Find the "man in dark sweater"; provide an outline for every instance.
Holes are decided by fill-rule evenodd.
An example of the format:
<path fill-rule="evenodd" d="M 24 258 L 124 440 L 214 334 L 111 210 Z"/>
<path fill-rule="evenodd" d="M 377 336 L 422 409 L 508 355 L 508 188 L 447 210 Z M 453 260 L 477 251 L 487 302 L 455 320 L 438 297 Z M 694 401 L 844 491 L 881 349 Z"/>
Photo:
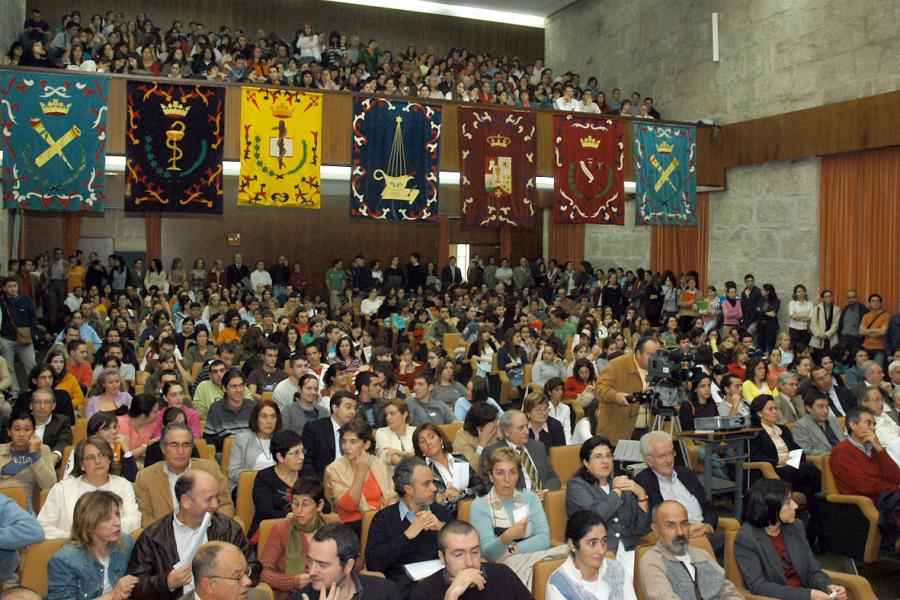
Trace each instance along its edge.
<path fill-rule="evenodd" d="M 471 524 L 457 520 L 447 524 L 438 535 L 438 556 L 445 567 L 419 582 L 412 591 L 411 600 L 475 600 L 485 598 L 509 600 L 531 600 L 533 596 L 514 572 L 504 564 L 482 563 L 482 559 L 479 535 Z"/>
<path fill-rule="evenodd" d="M 395 469 L 393 479 L 396 492 L 401 496 L 400 501 L 379 511 L 374 517 L 370 526 L 365 555 L 367 569 L 381 572 L 399 587 L 402 597 L 408 598 L 414 582 L 405 570 L 404 565 L 438 558 L 438 533 L 446 523 L 453 520 L 453 516 L 441 505 L 433 503 L 436 492 L 433 471 L 420 457 L 405 458 Z"/>

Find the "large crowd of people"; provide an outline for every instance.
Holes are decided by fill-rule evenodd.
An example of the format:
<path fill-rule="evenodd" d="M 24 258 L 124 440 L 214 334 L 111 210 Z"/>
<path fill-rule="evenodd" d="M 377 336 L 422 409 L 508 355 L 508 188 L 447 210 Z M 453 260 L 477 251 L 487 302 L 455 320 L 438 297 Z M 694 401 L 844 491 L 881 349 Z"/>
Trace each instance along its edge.
<path fill-rule="evenodd" d="M 334 31 L 318 32 L 309 22 L 289 37 L 260 29 L 253 33 L 224 25 L 217 31 L 208 31 L 203 23 L 174 21 L 168 27 L 153 23 L 145 13 L 138 13 L 134 19 L 126 20 L 123 14 L 114 10 L 83 19 L 79 10 L 64 16 L 58 26 L 51 28 L 37 7 L 33 9 L 21 35 L 4 56 L 4 64 L 185 79 L 266 84 L 313 90 L 342 90 L 399 97 L 424 98 L 620 115 L 651 119 L 661 118 L 652 98 L 635 91 L 623 95 L 620 89 L 591 75 L 584 80 L 575 72 L 556 73 L 539 59 L 532 62 L 454 47 L 443 57 L 429 47 L 421 51 L 412 45 L 401 52 L 380 48 L 376 39 Z"/>
<path fill-rule="evenodd" d="M 633 597 L 637 585 L 652 597 L 670 587 L 678 597 L 692 598 L 698 573 L 707 597 L 740 597 L 714 558 L 685 545 L 687 539 L 704 536 L 719 557 L 726 539 L 716 509 L 693 470 L 677 458 L 669 434 L 648 430 L 649 408 L 631 396 L 648 388 L 649 359 L 662 351 L 674 362 L 697 366 L 677 416 L 686 431 L 704 415 L 748 415 L 760 432 L 750 442 L 751 460 L 769 462 L 779 478 L 752 487 L 735 545 L 744 583 L 752 593 L 781 597 L 846 597 L 814 561 L 828 527 L 821 505 L 822 474 L 814 462 L 790 463 L 790 451 L 827 455 L 840 493 L 870 497 L 880 513 L 883 543 L 892 550 L 900 535 L 900 314 L 887 314 L 877 293 L 861 303 L 852 289 L 841 307 L 828 289 L 810 299 L 803 285 L 795 285 L 784 322 L 776 289 L 747 273 L 740 291 L 734 281 L 698 290 L 696 273 L 676 274 L 521 258 L 513 269 L 509 260 L 473 256 L 464 274 L 453 258 L 440 270 L 413 253 L 406 259 L 334 261 L 325 276 L 326 294 L 314 295 L 298 261 L 245 264 L 242 255 L 185 268 L 183 260 L 126 263 L 120 256 L 70 255 L 58 248 L 31 259 L 10 261 L 1 304 L 3 442 L 0 446 L 0 488 L 22 488 L 43 538 L 69 540 L 49 563 L 49 597 L 178 598 L 193 590 L 197 598 L 215 598 L 224 580 L 209 577 L 208 552 L 234 560 L 228 585 L 266 584 L 282 599 L 331 587 L 370 598 L 478 597 L 498 591 L 527 599 L 533 591 L 535 564 L 564 559 L 544 590 L 549 598 Z M 615 470 L 612 451 L 621 440 L 640 438 L 647 469 L 634 479 Z M 566 539 L 552 539 L 546 505 L 556 490 L 565 490 Z M 577 444 L 581 468 L 565 482 L 553 468 L 552 449 Z M 255 472 L 251 522 L 240 522 L 235 506 L 243 473 Z M 37 541 L 25 527 L 1 563 L 6 586 L 15 582 L 15 550 Z M 699 458 L 719 476 L 734 476 L 713 454 Z M 771 568 L 770 552 L 781 555 L 784 572 Z M 799 512 L 790 492 L 805 494 L 805 510 Z M 85 425 L 79 440 L 73 437 L 76 418 Z M 387 577 L 373 583 L 362 567 Z M 660 540 L 638 560 L 640 547 Z"/>

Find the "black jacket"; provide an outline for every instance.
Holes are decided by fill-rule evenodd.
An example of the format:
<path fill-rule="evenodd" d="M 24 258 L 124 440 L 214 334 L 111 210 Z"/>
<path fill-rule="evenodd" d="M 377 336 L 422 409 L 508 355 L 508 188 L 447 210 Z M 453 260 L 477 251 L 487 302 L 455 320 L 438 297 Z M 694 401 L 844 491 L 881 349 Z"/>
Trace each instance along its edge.
<path fill-rule="evenodd" d="M 442 268 L 441 275 L 441 281 L 445 288 L 449 288 L 451 286 L 459 286 L 462 282 L 462 275 L 459 267 L 447 265 Z"/>
<path fill-rule="evenodd" d="M 66 446 L 72 445 L 73 441 L 72 424 L 68 417 L 60 414 L 51 414 L 51 418 L 45 427 L 42 442 L 43 444 L 48 446 L 52 452 L 57 452 L 62 455 Z"/>
<path fill-rule="evenodd" d="M 249 279 L 250 275 L 250 271 L 246 264 L 241 264 L 239 267 L 233 263 L 226 268 L 226 277 L 229 285 L 240 285 L 244 279 Z"/>
<path fill-rule="evenodd" d="M 778 464 L 778 455 L 776 447 L 771 438 L 765 430 L 758 433 L 755 437 L 750 439 L 750 461 L 757 462 L 769 462 L 775 468 Z M 787 446 L 789 450 L 795 450 L 800 447 L 794 442 L 790 429 L 784 426 L 779 426 L 781 430 L 781 435 L 784 442 Z"/>
<path fill-rule="evenodd" d="M 0 333 L 4 339 L 16 340 L 16 327 L 30 327 L 33 339 L 37 339 L 37 322 L 34 302 L 27 296 L 20 293 L 12 298 L 3 292 L 1 305 L 2 309 L 2 325 L 0 325 Z M 11 372 L 14 365 L 9 365 Z"/>
<path fill-rule="evenodd" d="M 759 287 L 755 287 L 748 295 L 746 289 L 740 293 L 740 301 L 742 308 L 742 317 L 741 324 L 746 327 L 757 321 L 758 317 L 757 309 L 762 300 L 762 295 Z"/>
<path fill-rule="evenodd" d="M 320 479 L 324 480 L 325 468 L 336 459 L 336 447 L 332 422 L 330 416 L 307 422 L 303 428 L 302 437 L 304 447 L 306 451 L 306 463 L 311 464 L 316 474 Z"/>
<path fill-rule="evenodd" d="M 360 600 L 400 600 L 402 597 L 393 582 L 378 577 L 359 574 L 354 574 L 358 592 L 361 592 Z M 302 600 L 304 597 L 312 599 L 318 599 L 321 595 L 309 584 L 303 588 L 292 593 L 286 600 Z"/>
<path fill-rule="evenodd" d="M 708 524 L 715 528 L 718 523 L 719 516 L 711 501 L 706 495 L 704 488 L 696 474 L 688 467 L 677 466 L 673 469 L 679 480 L 698 501 L 703 513 L 703 522 Z M 635 476 L 635 482 L 644 488 L 648 496 L 651 509 L 661 504 L 664 500 L 660 491 L 658 478 L 651 468 L 646 468 Z"/>
<path fill-rule="evenodd" d="M 179 560 L 173 527 L 174 511 L 146 528 L 135 544 L 128 565 L 127 574 L 139 577 L 130 597 L 133 600 L 178 600 L 183 594 L 183 588 L 178 588 L 170 592 L 166 581 L 168 575 Z M 246 557 L 248 566 L 253 567 L 252 574 L 253 585 L 257 585 L 260 570 L 260 566 L 246 536 L 241 527 L 235 520 L 214 512 L 207 533 L 207 541 L 227 541 L 238 547 Z"/>
<path fill-rule="evenodd" d="M 544 444 L 547 454 L 549 455 L 551 447 L 558 446 L 562 446 L 566 445 L 565 438 L 565 433 L 561 423 L 553 417 L 548 417 L 547 425 L 548 431 L 541 431 L 538 440 Z M 529 435 L 530 439 L 536 439 L 533 432 L 529 427 Z"/>

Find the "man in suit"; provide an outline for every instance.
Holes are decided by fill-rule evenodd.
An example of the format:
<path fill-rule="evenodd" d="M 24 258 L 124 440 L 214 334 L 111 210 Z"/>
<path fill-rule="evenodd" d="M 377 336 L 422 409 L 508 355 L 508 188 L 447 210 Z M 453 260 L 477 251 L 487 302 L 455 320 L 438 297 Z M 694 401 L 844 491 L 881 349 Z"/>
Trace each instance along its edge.
<path fill-rule="evenodd" d="M 715 533 L 719 518 L 716 510 L 708 497 L 701 482 L 691 468 L 675 465 L 675 453 L 671 435 L 663 431 L 652 431 L 642 436 L 640 441 L 641 451 L 648 468 L 641 471 L 634 479 L 647 493 L 651 510 L 666 501 L 678 501 L 687 511 L 690 526 L 686 534 L 689 538 L 707 536 L 717 555 L 724 551 L 724 535 Z"/>
<path fill-rule="evenodd" d="M 797 421 L 793 430 L 794 441 L 809 455 L 829 455 L 831 451 L 837 444 L 845 439 L 845 435 L 837 418 L 830 414 L 830 405 L 828 397 L 818 389 L 808 390 L 804 397 L 804 403 L 807 414 Z"/>
<path fill-rule="evenodd" d="M 778 375 L 777 382 L 777 388 L 778 394 L 775 399 L 778 422 L 779 426 L 795 422 L 800 419 L 805 415 L 805 411 L 802 398 L 799 394 L 799 377 L 794 371 L 786 371 Z"/>
<path fill-rule="evenodd" d="M 830 414 L 837 417 L 844 416 L 854 407 L 857 405 L 857 401 L 852 392 L 846 388 L 834 386 L 830 372 L 822 366 L 815 366 L 811 372 L 811 380 L 815 388 L 826 396 L 829 402 Z"/>
<path fill-rule="evenodd" d="M 219 483 L 213 475 L 200 470 L 190 470 L 179 477 L 174 485 L 178 508 L 146 528 L 134 546 L 126 574 L 136 576 L 138 580 L 131 594 L 132 600 L 175 600 L 192 591 L 196 583 L 193 578 L 191 561 L 194 557 L 187 554 L 199 536 L 208 541 L 226 541 L 239 548 L 247 563 L 253 567 L 254 578 L 258 578 L 258 564 L 249 542 L 240 524 L 231 518 L 218 512 Z"/>
<path fill-rule="evenodd" d="M 31 412 L 35 420 L 35 432 L 41 439 L 42 443 L 50 448 L 54 465 L 58 465 L 62 457 L 65 447 L 73 444 L 72 424 L 67 416 L 53 413 L 56 407 L 54 390 L 46 387 L 40 387 L 32 393 L 30 404 Z"/>
<path fill-rule="evenodd" d="M 242 285 L 249 284 L 250 274 L 249 268 L 243 263 L 241 253 L 236 253 L 233 258 L 233 264 L 226 268 L 226 276 L 229 285 Z"/>
<path fill-rule="evenodd" d="M 462 277 L 461 270 L 457 265 L 457 261 L 456 257 L 452 256 L 449 259 L 449 264 L 443 267 L 441 273 L 441 279 L 442 285 L 445 290 L 458 286 L 462 283 Z"/>
<path fill-rule="evenodd" d="M 610 360 L 596 381 L 595 394 L 600 402 L 599 415 L 600 433 L 615 445 L 622 439 L 628 440 L 632 437 L 640 407 L 640 403 L 629 403 L 628 399 L 631 394 L 645 390 L 648 386 L 647 373 L 649 358 L 659 350 L 660 344 L 654 337 L 643 337 L 638 341 L 633 354 L 626 354 Z"/>
<path fill-rule="evenodd" d="M 487 473 L 491 454 L 495 449 L 503 447 L 511 447 L 518 452 L 522 462 L 522 466 L 517 484 L 518 489 L 527 488 L 539 496 L 542 501 L 548 491 L 561 489 L 561 482 L 550 462 L 546 449 L 542 442 L 530 438 L 528 420 L 525 414 L 518 410 L 512 409 L 506 411 L 500 419 L 500 428 L 504 439 L 489 445 L 481 452 L 481 473 Z"/>
<path fill-rule="evenodd" d="M 240 549 L 231 543 L 223 541 L 211 541 L 200 547 L 191 564 L 191 569 L 195 586 L 194 590 L 184 595 L 180 600 L 217 600 L 225 598 L 246 598 L 250 600 L 263 600 L 269 598 L 265 591 L 250 588 L 251 583 L 247 561 Z"/>
<path fill-rule="evenodd" d="M 331 416 L 307 422 L 302 431 L 303 444 L 306 451 L 306 461 L 312 465 L 318 478 L 323 479 L 326 467 L 337 458 L 341 456 L 339 437 L 340 428 L 354 418 L 357 410 L 355 397 L 352 393 L 345 391 L 339 391 L 332 396 L 330 400 Z"/>
<path fill-rule="evenodd" d="M 350 598 L 357 600 L 400 600 L 401 596 L 393 582 L 379 577 L 357 574 L 355 569 L 359 554 L 359 540 L 354 532 L 346 525 L 335 523 L 330 523 L 316 531 L 307 553 L 307 568 L 310 578 L 310 583 L 290 595 L 287 600 L 302 600 L 322 598 Z"/>
<path fill-rule="evenodd" d="M 396 493 L 401 497 L 400 501 L 380 510 L 374 517 L 370 526 L 365 552 L 366 565 L 368 569 L 381 572 L 396 584 L 404 597 L 409 595 L 415 582 L 405 573 L 404 564 L 436 559 L 438 555 L 437 536 L 442 527 L 455 518 L 441 504 L 434 504 L 436 489 L 433 470 L 419 457 L 409 457 L 402 460 L 394 470 L 393 481 Z"/>
<path fill-rule="evenodd" d="M 217 464 L 207 459 L 191 458 L 193 443 L 193 436 L 191 431 L 186 425 L 173 423 L 164 428 L 159 443 L 165 460 L 139 471 L 134 484 L 134 491 L 142 519 L 141 526 L 145 528 L 172 512 L 177 505 L 175 485 L 179 477 L 186 472 L 201 471 L 208 473 L 218 482 L 217 512 L 228 517 L 234 516 L 234 507 L 231 499 L 229 481 L 222 475 Z"/>

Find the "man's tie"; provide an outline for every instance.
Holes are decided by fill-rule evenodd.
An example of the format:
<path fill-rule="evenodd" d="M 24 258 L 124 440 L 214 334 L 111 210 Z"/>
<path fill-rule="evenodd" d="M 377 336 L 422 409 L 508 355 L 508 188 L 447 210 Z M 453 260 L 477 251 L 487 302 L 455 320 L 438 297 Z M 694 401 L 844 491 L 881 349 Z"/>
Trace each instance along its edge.
<path fill-rule="evenodd" d="M 822 426 L 825 436 L 829 444 L 832 448 L 836 446 L 839 442 L 838 438 L 833 431 L 830 424 L 826 423 L 826 424 Z"/>
<path fill-rule="evenodd" d="M 519 446 L 517 450 L 520 456 L 523 468 L 531 481 L 531 491 L 536 493 L 542 489 L 542 484 L 535 465 L 530 456 L 526 451 L 524 446 Z"/>

